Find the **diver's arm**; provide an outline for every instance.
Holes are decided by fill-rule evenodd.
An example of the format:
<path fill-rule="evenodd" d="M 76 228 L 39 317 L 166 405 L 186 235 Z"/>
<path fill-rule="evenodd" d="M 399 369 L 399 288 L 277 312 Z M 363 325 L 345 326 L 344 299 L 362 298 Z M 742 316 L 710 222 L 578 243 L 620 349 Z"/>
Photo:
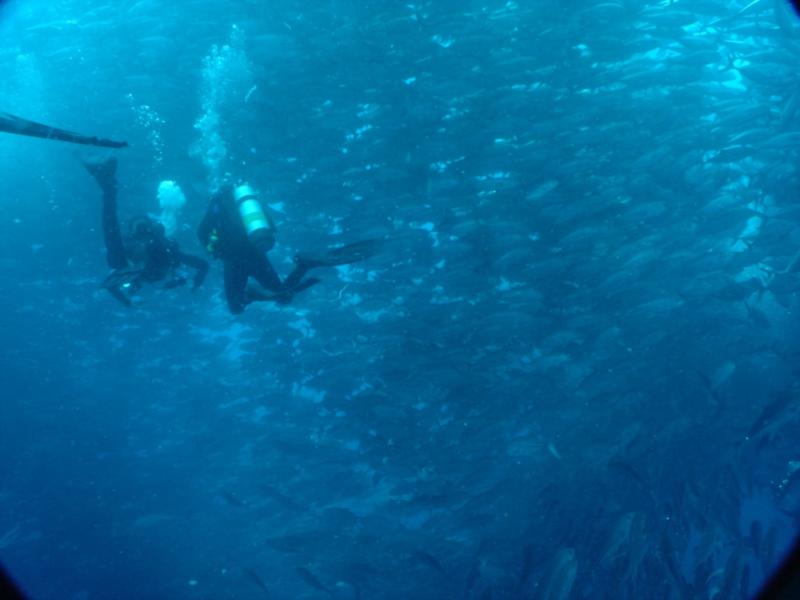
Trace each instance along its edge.
<path fill-rule="evenodd" d="M 197 270 L 193 282 L 193 288 L 197 288 L 201 286 L 209 270 L 209 263 L 205 260 L 199 257 L 179 252 L 178 255 L 178 259 L 181 263 Z"/>

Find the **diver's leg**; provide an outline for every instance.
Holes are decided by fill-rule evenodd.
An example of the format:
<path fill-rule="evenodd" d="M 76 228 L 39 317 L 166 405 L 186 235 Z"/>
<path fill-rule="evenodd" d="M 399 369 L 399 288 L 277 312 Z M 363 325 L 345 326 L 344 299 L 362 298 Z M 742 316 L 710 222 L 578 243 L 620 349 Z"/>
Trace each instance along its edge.
<path fill-rule="evenodd" d="M 256 289 L 248 288 L 248 301 L 274 301 L 280 304 L 286 304 L 290 303 L 295 293 L 303 290 L 320 281 L 312 278 L 300 281 L 307 270 L 305 267 L 301 269 L 296 268 L 283 284 L 265 254 L 260 254 L 252 261 L 251 274 L 263 288 L 274 293 L 268 294 Z"/>
<path fill-rule="evenodd" d="M 125 252 L 119 223 L 117 215 L 117 186 L 116 175 L 117 161 L 115 157 L 111 157 L 101 162 L 91 162 L 82 160 L 83 165 L 96 180 L 102 191 L 102 208 L 101 219 L 107 255 L 107 262 L 112 269 L 120 269 L 128 267 L 128 263 L 125 257 Z"/>
<path fill-rule="evenodd" d="M 116 191 L 112 194 L 104 192 L 102 215 L 102 223 L 107 256 L 107 263 L 113 269 L 122 269 L 128 266 L 119 223 L 117 215 L 116 202 Z"/>
<path fill-rule="evenodd" d="M 285 285 L 281 281 L 266 255 L 261 253 L 252 258 L 251 274 L 262 287 L 273 292 L 279 293 L 285 289 Z"/>
<path fill-rule="evenodd" d="M 225 261 L 224 266 L 224 286 L 226 299 L 229 309 L 232 314 L 239 314 L 243 312 L 245 307 L 248 302 L 246 298 L 246 289 L 248 276 L 246 270 L 240 265 L 229 261 Z"/>
<path fill-rule="evenodd" d="M 298 286 L 305 275 L 313 267 L 304 261 L 295 259 L 295 267 L 287 277 L 284 282 L 284 288 L 288 290 L 294 290 Z"/>

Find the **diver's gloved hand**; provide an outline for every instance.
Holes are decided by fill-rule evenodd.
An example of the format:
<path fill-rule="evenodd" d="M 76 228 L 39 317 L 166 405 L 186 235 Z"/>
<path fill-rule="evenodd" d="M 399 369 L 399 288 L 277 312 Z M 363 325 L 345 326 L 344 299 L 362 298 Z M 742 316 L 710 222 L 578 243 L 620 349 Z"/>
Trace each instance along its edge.
<path fill-rule="evenodd" d="M 132 298 L 141 287 L 143 270 L 134 268 L 125 268 L 121 269 L 114 269 L 102 282 L 100 287 L 108 290 L 110 294 L 122 304 L 128 307 L 133 307 L 133 300 Z"/>
<path fill-rule="evenodd" d="M 133 303 L 130 297 L 125 294 L 120 288 L 109 287 L 108 289 L 109 293 L 123 305 L 129 308 L 133 308 Z"/>
<path fill-rule="evenodd" d="M 144 269 L 138 268 L 123 268 L 112 270 L 99 286 L 105 288 L 121 288 L 127 291 L 135 291 L 139 289 L 144 272 Z"/>
<path fill-rule="evenodd" d="M 321 279 L 313 277 L 308 277 L 299 282 L 295 287 L 290 290 L 291 294 L 295 294 L 305 290 L 315 285 L 321 281 Z"/>

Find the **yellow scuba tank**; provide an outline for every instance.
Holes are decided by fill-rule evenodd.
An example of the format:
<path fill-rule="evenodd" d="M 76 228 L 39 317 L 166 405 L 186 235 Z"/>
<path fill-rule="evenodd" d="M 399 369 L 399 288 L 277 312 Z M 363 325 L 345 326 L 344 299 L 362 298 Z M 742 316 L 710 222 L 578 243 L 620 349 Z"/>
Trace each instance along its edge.
<path fill-rule="evenodd" d="M 266 214 L 262 207 L 254 190 L 247 184 L 241 184 L 234 189 L 234 198 L 242 223 L 251 242 L 266 250 L 270 249 L 274 244 L 274 234 L 275 228 L 273 222 Z"/>

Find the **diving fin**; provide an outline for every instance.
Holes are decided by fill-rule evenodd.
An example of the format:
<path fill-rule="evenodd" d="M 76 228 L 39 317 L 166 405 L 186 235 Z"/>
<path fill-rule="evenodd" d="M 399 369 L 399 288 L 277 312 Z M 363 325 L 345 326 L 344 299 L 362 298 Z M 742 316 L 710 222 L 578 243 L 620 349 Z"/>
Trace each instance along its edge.
<path fill-rule="evenodd" d="M 304 257 L 299 255 L 295 258 L 295 262 L 308 268 L 325 267 L 332 267 L 350 264 L 362 261 L 375 255 L 379 248 L 380 240 L 373 239 L 356 242 L 337 248 L 328 251 L 322 257 L 316 258 Z"/>
<path fill-rule="evenodd" d="M 80 161 L 89 173 L 98 183 L 103 189 L 116 184 L 117 159 L 113 156 L 109 156 L 102 159 L 88 159 L 78 156 Z"/>
<path fill-rule="evenodd" d="M 53 127 L 18 117 L 7 113 L 0 112 L 0 131 L 14 134 L 47 139 L 53 139 L 78 144 L 114 148 L 120 148 L 128 146 L 127 142 L 104 139 L 80 134 L 66 130 Z"/>

